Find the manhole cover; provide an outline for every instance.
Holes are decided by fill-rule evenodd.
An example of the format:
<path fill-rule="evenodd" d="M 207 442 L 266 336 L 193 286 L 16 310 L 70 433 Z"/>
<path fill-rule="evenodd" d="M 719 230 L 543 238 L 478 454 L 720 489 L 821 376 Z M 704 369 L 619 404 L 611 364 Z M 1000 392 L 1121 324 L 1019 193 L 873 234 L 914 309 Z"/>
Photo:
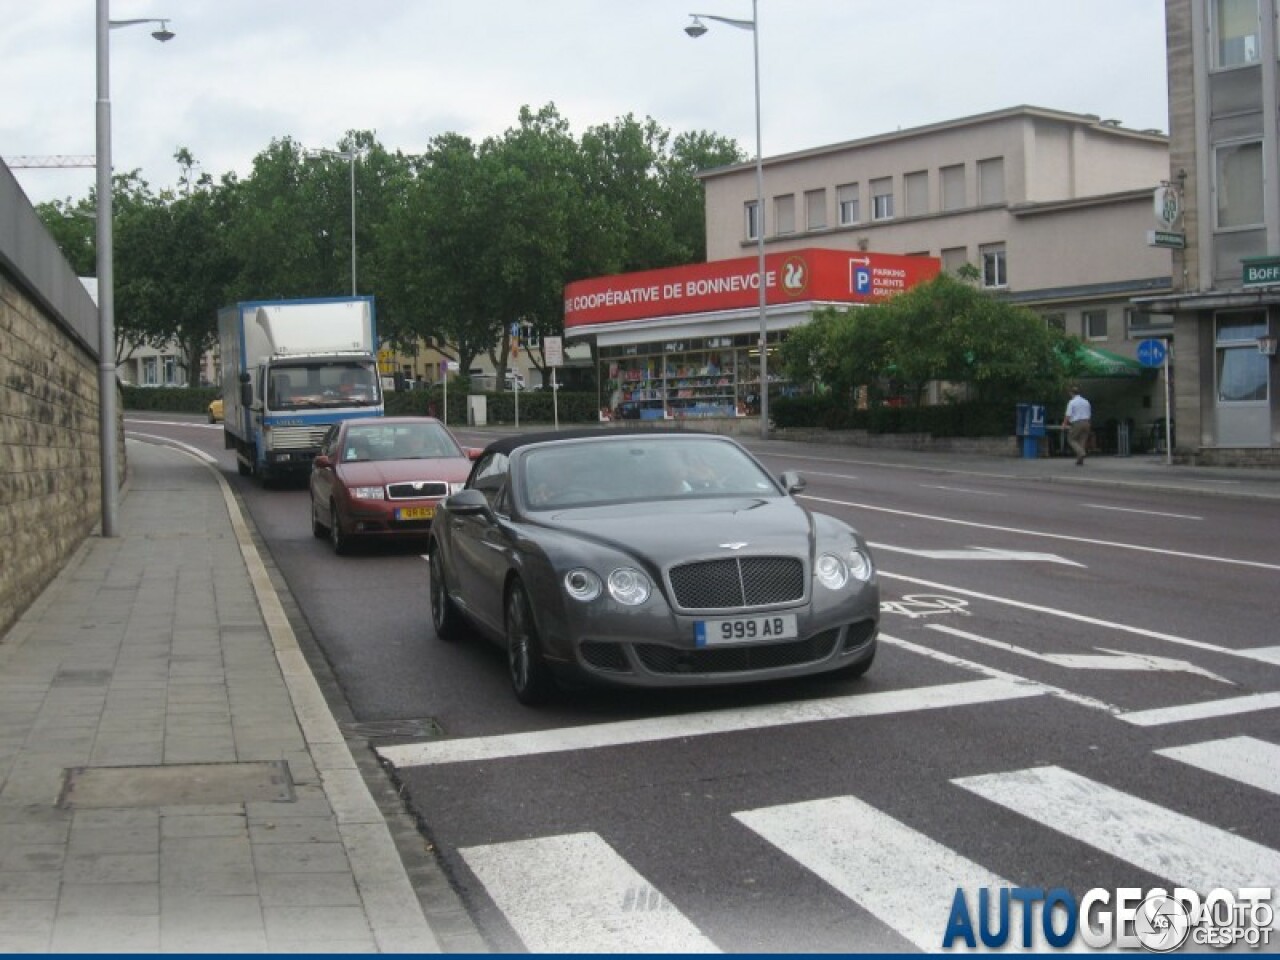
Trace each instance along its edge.
<path fill-rule="evenodd" d="M 436 738 L 444 735 L 444 731 L 433 718 L 414 718 L 377 721 L 340 723 L 340 727 L 345 736 L 369 740 L 410 739 Z"/>
<path fill-rule="evenodd" d="M 156 767 L 81 767 L 68 769 L 58 806 L 70 809 L 168 806 L 202 804 L 243 803 L 254 801 L 292 802 L 295 798 L 287 761 L 214 764 L 191 764 Z"/>

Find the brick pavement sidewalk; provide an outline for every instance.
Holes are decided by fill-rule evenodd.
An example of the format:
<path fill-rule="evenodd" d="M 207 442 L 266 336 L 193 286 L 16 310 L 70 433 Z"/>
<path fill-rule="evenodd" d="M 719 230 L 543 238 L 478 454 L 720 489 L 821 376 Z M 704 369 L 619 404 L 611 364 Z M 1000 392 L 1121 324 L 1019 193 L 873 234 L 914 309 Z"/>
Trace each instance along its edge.
<path fill-rule="evenodd" d="M 440 943 L 429 924 L 388 830 L 294 637 L 225 480 L 191 457 L 168 448 L 130 441 L 131 483 L 120 505 L 119 538 L 92 537 L 0 643 L 0 952 L 329 952 L 440 952 Z"/>

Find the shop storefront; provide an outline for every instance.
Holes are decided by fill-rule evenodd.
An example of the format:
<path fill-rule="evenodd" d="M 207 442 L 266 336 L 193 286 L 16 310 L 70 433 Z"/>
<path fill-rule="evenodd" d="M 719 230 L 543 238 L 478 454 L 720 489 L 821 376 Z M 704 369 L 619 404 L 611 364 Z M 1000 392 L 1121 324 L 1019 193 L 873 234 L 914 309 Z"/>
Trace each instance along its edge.
<path fill-rule="evenodd" d="M 767 375 L 770 398 L 791 389 L 782 379 L 775 352 L 789 330 L 808 322 L 817 309 L 865 304 L 900 292 L 939 273 L 938 259 L 814 248 L 775 254 L 765 258 L 766 309 L 760 316 L 758 259 L 751 257 L 589 279 L 570 284 L 565 288 L 565 332 L 569 339 L 594 338 L 599 366 L 602 414 L 623 419 L 661 419 L 750 416 L 759 414 L 761 332 L 765 332 L 768 354 Z"/>

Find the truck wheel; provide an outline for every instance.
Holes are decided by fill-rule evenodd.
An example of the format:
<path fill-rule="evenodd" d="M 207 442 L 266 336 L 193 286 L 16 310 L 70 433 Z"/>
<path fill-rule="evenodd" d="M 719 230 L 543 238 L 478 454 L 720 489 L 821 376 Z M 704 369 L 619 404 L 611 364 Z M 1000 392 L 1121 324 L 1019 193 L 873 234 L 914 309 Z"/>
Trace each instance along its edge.
<path fill-rule="evenodd" d="M 251 468 L 244 460 L 237 456 L 237 469 L 240 476 L 251 476 L 252 472 Z"/>

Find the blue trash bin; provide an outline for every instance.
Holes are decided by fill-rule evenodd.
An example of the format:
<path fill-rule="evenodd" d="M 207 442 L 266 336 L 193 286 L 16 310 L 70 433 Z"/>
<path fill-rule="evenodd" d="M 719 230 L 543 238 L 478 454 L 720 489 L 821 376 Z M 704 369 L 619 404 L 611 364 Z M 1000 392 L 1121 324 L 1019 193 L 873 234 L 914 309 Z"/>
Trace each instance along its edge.
<path fill-rule="evenodd" d="M 1035 459 L 1039 456 L 1040 439 L 1046 435 L 1045 404 L 1018 403 L 1016 407 L 1017 422 L 1016 433 L 1022 440 L 1022 458 Z"/>

